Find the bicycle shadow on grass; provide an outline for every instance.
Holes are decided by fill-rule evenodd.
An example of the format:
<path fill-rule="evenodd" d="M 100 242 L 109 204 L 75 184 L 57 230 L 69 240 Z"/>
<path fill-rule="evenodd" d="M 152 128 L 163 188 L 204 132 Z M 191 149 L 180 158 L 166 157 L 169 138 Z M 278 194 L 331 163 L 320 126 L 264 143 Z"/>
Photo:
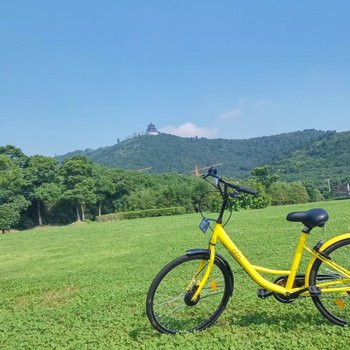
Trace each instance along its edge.
<path fill-rule="evenodd" d="M 162 334 L 158 332 L 157 332 L 150 326 L 145 326 L 143 327 L 138 327 L 128 332 L 129 337 L 134 341 L 138 341 L 145 338 L 145 336 L 149 336 L 151 334 L 158 337 Z"/>
<path fill-rule="evenodd" d="M 311 312 L 299 313 L 295 312 L 291 313 L 289 312 L 277 314 L 266 311 L 261 310 L 257 310 L 249 314 L 239 316 L 238 315 L 236 319 L 232 319 L 229 323 L 233 326 L 234 325 L 238 326 L 247 327 L 253 325 L 259 325 L 278 326 L 286 330 L 292 330 L 297 329 L 304 325 L 315 326 L 321 326 L 329 323 L 315 312 L 315 315 Z"/>

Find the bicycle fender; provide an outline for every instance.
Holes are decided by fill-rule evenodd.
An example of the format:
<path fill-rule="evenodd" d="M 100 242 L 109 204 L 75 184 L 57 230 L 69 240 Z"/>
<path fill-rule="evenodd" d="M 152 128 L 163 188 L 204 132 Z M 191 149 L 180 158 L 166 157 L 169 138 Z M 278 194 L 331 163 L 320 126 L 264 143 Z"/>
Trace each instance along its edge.
<path fill-rule="evenodd" d="M 221 255 L 217 253 L 215 253 L 215 257 L 223 264 L 228 271 L 229 273 L 231 286 L 230 287 L 230 297 L 231 297 L 233 293 L 234 283 L 234 279 L 232 270 L 229 264 L 225 258 Z M 208 256 L 209 259 L 210 255 L 210 251 L 208 249 L 198 248 L 194 248 L 196 249 L 191 249 L 186 251 L 186 255 L 188 255 L 203 254 Z"/>
<path fill-rule="evenodd" d="M 322 252 L 332 245 L 338 242 L 346 239 L 350 239 L 350 233 L 344 233 L 346 234 L 339 235 L 330 239 L 324 243 L 321 247 L 319 251 Z M 313 265 L 317 259 L 317 257 L 313 256 L 308 264 L 305 276 L 305 282 L 308 283 L 309 279 L 310 272 Z"/>

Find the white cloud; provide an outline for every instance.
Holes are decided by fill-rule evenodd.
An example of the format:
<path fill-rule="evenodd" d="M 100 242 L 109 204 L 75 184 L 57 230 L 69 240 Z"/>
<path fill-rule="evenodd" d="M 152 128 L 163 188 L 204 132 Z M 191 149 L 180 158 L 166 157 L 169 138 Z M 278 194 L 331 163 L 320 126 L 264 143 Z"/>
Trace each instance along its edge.
<path fill-rule="evenodd" d="M 233 120 L 237 119 L 242 115 L 242 111 L 239 109 L 232 109 L 234 110 L 227 111 L 220 115 L 219 119 L 222 120 Z"/>
<path fill-rule="evenodd" d="M 214 138 L 218 137 L 219 132 L 219 128 L 210 128 L 197 126 L 191 122 L 187 122 L 179 126 L 170 126 L 158 129 L 162 132 L 182 137 L 197 137 Z"/>
<path fill-rule="evenodd" d="M 250 98 L 241 98 L 233 109 L 225 112 L 223 113 L 219 116 L 219 120 L 224 120 L 222 121 L 229 120 L 235 120 L 241 117 L 243 113 L 243 109 L 252 102 L 252 99 Z"/>
<path fill-rule="evenodd" d="M 225 112 L 219 115 L 218 119 L 223 121 L 228 120 L 236 120 L 240 118 L 246 114 L 252 111 L 260 111 L 265 109 L 274 105 L 273 101 L 261 98 L 252 98 L 246 97 L 240 99 L 232 109 Z"/>

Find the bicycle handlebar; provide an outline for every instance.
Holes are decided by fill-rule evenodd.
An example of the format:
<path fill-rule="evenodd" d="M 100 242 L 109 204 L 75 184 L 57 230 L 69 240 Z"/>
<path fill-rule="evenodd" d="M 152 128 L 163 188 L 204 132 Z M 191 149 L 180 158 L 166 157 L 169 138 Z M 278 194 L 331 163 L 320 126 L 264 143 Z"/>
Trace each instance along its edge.
<path fill-rule="evenodd" d="M 234 187 L 231 187 L 237 190 L 237 191 L 246 193 L 252 195 L 256 196 L 258 195 L 258 191 L 243 186 L 239 186 L 231 185 Z M 232 186 L 227 186 L 230 187 Z"/>
<path fill-rule="evenodd" d="M 248 194 L 256 196 L 258 195 L 258 191 L 249 188 L 244 186 L 235 185 L 226 181 L 218 176 L 217 175 L 217 169 L 212 167 L 208 169 L 208 174 L 202 177 L 205 179 L 210 176 L 211 177 L 215 178 L 226 186 L 230 188 L 232 188 L 238 191 L 238 192 L 242 192 Z"/>

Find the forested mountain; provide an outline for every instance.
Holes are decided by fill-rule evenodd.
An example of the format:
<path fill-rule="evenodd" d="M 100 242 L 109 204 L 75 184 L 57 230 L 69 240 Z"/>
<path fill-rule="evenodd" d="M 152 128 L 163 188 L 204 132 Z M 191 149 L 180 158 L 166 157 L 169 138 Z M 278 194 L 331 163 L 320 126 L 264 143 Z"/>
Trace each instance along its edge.
<path fill-rule="evenodd" d="M 278 172 L 281 177 L 289 181 L 309 179 L 316 181 L 323 180 L 329 178 L 347 178 L 347 181 L 350 181 L 350 132 L 343 132 L 339 133 L 328 133 L 318 140 L 310 143 L 297 150 L 281 161 L 273 163 L 271 168 L 276 172 Z"/>
<path fill-rule="evenodd" d="M 339 133 L 332 131 L 306 130 L 276 135 L 246 139 L 223 139 L 183 138 L 167 134 L 151 135 L 140 135 L 126 140 L 112 146 L 92 150 L 78 151 L 55 157 L 59 161 L 77 155 L 83 155 L 98 163 L 114 168 L 142 169 L 152 167 L 150 171 L 156 173 L 172 172 L 190 175 L 197 165 L 199 168 L 218 163 L 223 163 L 220 167 L 220 172 L 228 176 L 239 178 L 245 178 L 253 168 L 264 165 L 268 165 L 279 174 L 282 179 L 301 180 L 308 178 L 315 179 L 348 174 L 350 167 L 350 132 Z"/>

